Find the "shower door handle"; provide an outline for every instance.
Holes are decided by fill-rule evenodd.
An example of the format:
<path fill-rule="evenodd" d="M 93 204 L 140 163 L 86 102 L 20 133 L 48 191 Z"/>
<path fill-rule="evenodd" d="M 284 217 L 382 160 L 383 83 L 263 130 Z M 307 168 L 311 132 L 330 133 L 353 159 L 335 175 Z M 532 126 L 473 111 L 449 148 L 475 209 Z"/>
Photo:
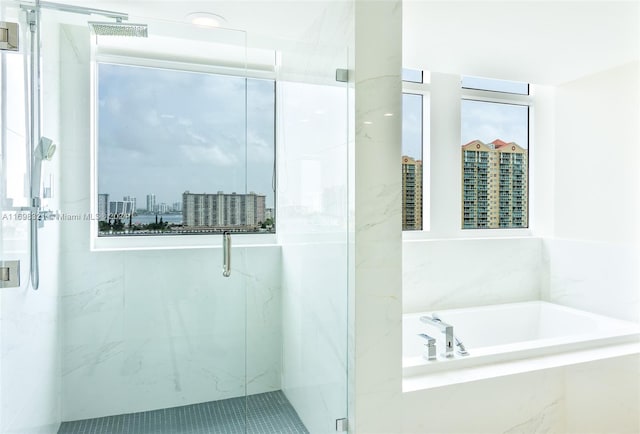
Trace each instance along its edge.
<path fill-rule="evenodd" d="M 223 235 L 223 277 L 230 277 L 231 271 L 231 234 L 228 232 L 224 232 Z"/>

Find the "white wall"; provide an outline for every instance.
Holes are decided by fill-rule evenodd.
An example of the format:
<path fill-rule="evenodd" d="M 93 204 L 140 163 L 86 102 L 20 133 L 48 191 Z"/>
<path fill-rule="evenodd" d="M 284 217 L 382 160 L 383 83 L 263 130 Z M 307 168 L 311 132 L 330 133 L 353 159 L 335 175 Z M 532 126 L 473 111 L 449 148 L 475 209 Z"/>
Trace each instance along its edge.
<path fill-rule="evenodd" d="M 403 312 L 407 313 L 534 300 L 540 299 L 540 289 L 544 280 L 542 239 L 534 237 L 528 238 L 462 239 L 452 239 L 417 241 L 404 241 L 403 246 Z"/>
<path fill-rule="evenodd" d="M 640 153 L 637 145 L 640 141 L 640 64 L 636 62 L 594 74 L 557 87 L 554 224 L 553 238 L 544 242 L 550 275 L 547 297 L 552 301 L 628 320 L 640 321 L 639 236 L 638 214 L 640 201 Z"/>
<path fill-rule="evenodd" d="M 239 396 L 249 393 L 257 393 L 280 389 L 281 342 L 280 337 L 280 249 L 275 246 L 251 247 L 234 247 L 232 277 L 227 279 L 221 276 L 222 252 L 220 248 L 100 252 L 89 252 L 89 221 L 66 221 L 62 227 L 61 267 L 62 365 L 62 398 L 63 420 L 73 420 L 175 406 Z M 87 27 L 64 26 L 61 59 L 65 79 L 62 84 L 63 145 L 61 173 L 69 175 L 61 180 L 61 209 L 69 215 L 84 214 L 90 211 L 89 82 L 89 40 Z M 247 351 L 247 376 L 245 380 L 245 344 Z M 219 246 L 221 241 L 215 237 L 211 243 Z"/>
<path fill-rule="evenodd" d="M 39 231 L 40 284 L 38 291 L 34 291 L 29 281 L 29 221 L 15 219 L 31 215 L 28 211 L 21 212 L 10 208 L 11 203 L 5 202 L 2 206 L 0 254 L 1 260 L 19 260 L 21 286 L 17 288 L 2 289 L 0 293 L 0 365 L 1 369 L 0 380 L 1 401 L 0 416 L 0 433 L 51 434 L 57 432 L 60 420 L 59 396 L 60 392 L 58 336 L 59 323 L 57 306 L 58 296 L 58 252 L 60 223 L 48 222 Z M 17 62 L 5 63 L 7 76 L 6 88 L 2 88 L 2 97 L 7 108 L 6 140 L 3 144 L 2 173 L 11 167 L 8 185 L 0 186 L 2 192 L 8 187 L 14 206 L 24 206 L 29 203 L 29 194 L 24 191 L 25 146 L 26 138 L 24 118 L 25 98 L 23 81 L 22 55 L 15 53 L 3 53 L 3 56 L 12 56 Z M 59 134 L 56 102 L 59 97 L 57 51 L 57 33 L 49 26 L 43 26 L 43 62 L 44 124 L 42 133 L 58 142 Z M 56 183 L 59 179 L 59 155 L 52 162 L 44 164 L 44 175 L 53 174 Z M 0 9 L 2 20 L 17 21 L 13 10 Z M 59 198 L 44 200 L 45 207 L 56 210 Z M 18 174 L 12 169 L 21 168 L 23 172 Z"/>

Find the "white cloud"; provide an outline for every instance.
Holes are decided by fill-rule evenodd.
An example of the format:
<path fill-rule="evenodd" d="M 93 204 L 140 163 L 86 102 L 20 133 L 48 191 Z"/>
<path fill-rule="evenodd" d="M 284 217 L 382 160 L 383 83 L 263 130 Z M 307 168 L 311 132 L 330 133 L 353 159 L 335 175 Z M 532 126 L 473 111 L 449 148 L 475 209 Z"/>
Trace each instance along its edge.
<path fill-rule="evenodd" d="M 185 145 L 181 145 L 180 148 L 181 152 L 192 162 L 197 163 L 205 163 L 207 162 L 217 166 L 225 166 L 227 167 L 236 165 L 240 162 L 234 154 L 226 153 L 219 147 L 215 145 L 205 147 L 201 146 Z"/>

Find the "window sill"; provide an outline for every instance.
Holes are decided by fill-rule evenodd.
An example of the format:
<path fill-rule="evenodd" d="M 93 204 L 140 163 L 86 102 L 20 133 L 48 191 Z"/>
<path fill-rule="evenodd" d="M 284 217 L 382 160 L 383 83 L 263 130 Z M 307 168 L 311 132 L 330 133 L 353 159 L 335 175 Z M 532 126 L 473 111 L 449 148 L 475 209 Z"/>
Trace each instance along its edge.
<path fill-rule="evenodd" d="M 143 250 L 167 250 L 190 249 L 201 249 L 222 248 L 222 235 L 179 235 L 174 236 L 156 236 L 104 237 L 91 237 L 91 251 L 120 251 Z M 276 234 L 271 233 L 267 234 L 232 234 L 232 243 L 233 247 L 243 247 L 276 246 Z"/>
<path fill-rule="evenodd" d="M 438 233 L 430 231 L 404 231 L 402 236 L 403 242 L 435 241 L 444 240 L 457 240 L 480 239 L 511 239 L 532 238 L 536 237 L 530 227 L 521 229 L 475 229 L 460 230 L 444 233 L 442 232 Z"/>

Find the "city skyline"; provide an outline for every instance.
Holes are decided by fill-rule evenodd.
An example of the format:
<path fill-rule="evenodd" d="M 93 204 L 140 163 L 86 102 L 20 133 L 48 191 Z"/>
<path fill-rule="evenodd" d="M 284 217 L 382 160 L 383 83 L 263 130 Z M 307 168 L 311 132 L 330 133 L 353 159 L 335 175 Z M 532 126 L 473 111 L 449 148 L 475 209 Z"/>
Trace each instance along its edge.
<path fill-rule="evenodd" d="M 135 214 L 136 211 L 153 212 L 160 212 L 159 208 L 160 208 L 164 205 L 165 212 L 182 212 L 183 204 L 183 197 L 185 193 L 190 193 L 188 190 L 181 194 L 180 200 L 167 203 L 155 201 L 153 209 L 149 208 L 148 196 L 156 196 L 152 193 L 145 195 L 145 201 L 139 201 L 137 197 L 130 195 L 123 195 L 122 197 L 108 193 L 98 193 L 98 208 L 100 214 L 100 208 L 104 206 L 104 198 L 106 195 L 106 207 L 108 210 L 108 204 L 112 202 L 129 202 L 132 204 L 131 208 Z M 239 194 L 235 192 L 225 192 L 219 191 L 215 193 L 192 193 L 193 194 L 212 195 L 221 194 L 230 195 L 237 194 L 238 196 L 249 195 L 254 195 L 266 197 L 264 194 L 253 192 Z M 145 206 L 137 205 L 140 203 L 145 203 Z M 264 209 L 273 210 L 271 206 Z"/>

